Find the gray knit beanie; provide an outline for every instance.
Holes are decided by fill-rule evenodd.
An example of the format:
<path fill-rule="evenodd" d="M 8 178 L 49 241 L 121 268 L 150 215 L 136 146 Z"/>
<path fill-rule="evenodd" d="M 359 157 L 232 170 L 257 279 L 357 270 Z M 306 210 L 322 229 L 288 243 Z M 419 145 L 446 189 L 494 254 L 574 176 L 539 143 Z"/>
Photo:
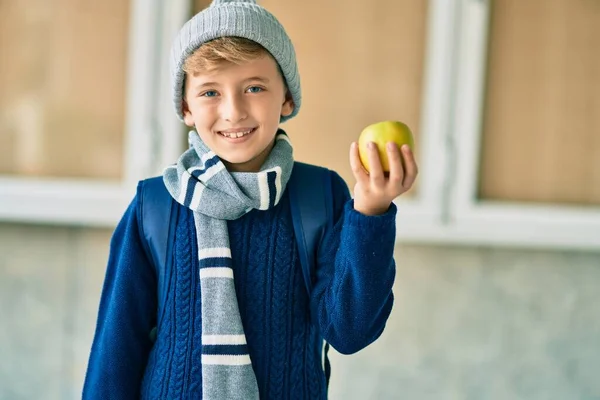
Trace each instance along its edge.
<path fill-rule="evenodd" d="M 217 38 L 230 36 L 246 38 L 263 46 L 274 58 L 280 67 L 295 105 L 291 115 L 281 118 L 281 123 L 293 117 L 298 113 L 301 103 L 300 79 L 297 66 L 294 47 L 283 27 L 273 15 L 261 6 L 257 5 L 255 0 L 214 0 L 210 6 L 197 14 L 184 25 L 175 39 L 171 51 L 171 59 L 170 63 L 175 111 L 180 119 L 183 120 L 182 102 L 183 98 L 183 86 L 185 74 L 183 67 L 187 58 L 204 43 Z"/>

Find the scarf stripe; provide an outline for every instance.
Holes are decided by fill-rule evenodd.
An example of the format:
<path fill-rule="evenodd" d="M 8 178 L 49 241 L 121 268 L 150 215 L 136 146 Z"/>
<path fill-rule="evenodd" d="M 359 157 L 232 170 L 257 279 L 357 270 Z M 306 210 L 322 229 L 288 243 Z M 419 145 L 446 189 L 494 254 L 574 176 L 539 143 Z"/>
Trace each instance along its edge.
<path fill-rule="evenodd" d="M 215 153 L 210 153 L 206 156 L 211 156 L 204 161 L 202 166 L 198 167 L 192 168 L 188 171 L 198 180 L 202 180 L 201 177 L 204 173 L 208 175 L 202 179 L 208 180 L 222 169 L 223 165 L 220 161 L 219 157 Z"/>
<path fill-rule="evenodd" d="M 217 355 L 244 355 L 248 354 L 248 348 L 246 344 L 241 345 L 204 345 L 202 348 L 202 354 Z"/>
<path fill-rule="evenodd" d="M 232 279 L 234 278 L 233 274 L 233 270 L 231 268 L 223 267 L 214 267 L 210 268 L 201 268 L 200 273 L 200 279 L 221 278 L 228 278 Z"/>
<path fill-rule="evenodd" d="M 212 355 L 202 354 L 201 361 L 203 365 L 228 366 L 242 366 L 251 365 L 251 361 L 249 355 Z"/>
<path fill-rule="evenodd" d="M 202 331 L 201 359 L 202 367 L 202 387 L 203 399 L 208 400 L 244 399 L 255 400 L 259 398 L 258 386 L 251 361 L 237 301 L 227 225 L 227 220 L 237 219 L 253 209 L 266 210 L 278 204 L 291 174 L 293 166 L 293 149 L 284 131 L 278 131 L 275 144 L 259 173 L 230 173 L 216 154 L 205 145 L 196 132 L 189 132 L 190 148 L 181 156 L 176 165 L 166 168 L 164 174 L 165 185 L 174 199 L 194 212 L 199 267 Z"/>
<path fill-rule="evenodd" d="M 246 344 L 246 340 L 245 335 L 202 335 L 202 341 L 203 345 L 239 345 Z"/>
<path fill-rule="evenodd" d="M 283 188 L 281 178 L 281 173 L 277 173 L 275 177 L 275 189 L 276 193 L 274 205 L 278 204 L 281 199 L 281 197 L 283 193 Z"/>
<path fill-rule="evenodd" d="M 208 182 L 210 179 L 224 169 L 224 165 L 219 158 L 214 152 L 209 152 L 200 159 L 200 166 L 191 167 L 185 170 L 181 175 L 180 190 L 181 190 L 176 200 L 181 204 L 192 209 L 196 209 L 199 204 L 199 198 L 194 201 L 194 197 L 201 195 L 202 189 L 197 188 L 204 188 L 204 185 L 197 185 L 198 181 Z M 170 169 L 177 169 L 177 165 L 168 167 L 165 171 L 165 173 Z M 195 192 L 201 190 L 197 193 Z"/>
<path fill-rule="evenodd" d="M 224 169 L 225 169 L 224 164 L 221 163 L 219 158 L 215 155 L 214 157 L 210 159 L 207 163 L 208 166 L 204 168 L 195 168 L 190 170 L 189 172 L 195 179 L 200 181 L 207 182 L 214 176 L 216 175 Z"/>
<path fill-rule="evenodd" d="M 275 171 L 271 171 L 267 173 L 267 179 L 269 191 L 269 208 L 273 207 L 275 205 L 277 196 L 277 190 L 275 182 L 276 180 L 277 173 Z"/>
<path fill-rule="evenodd" d="M 202 260 L 212 258 L 231 258 L 231 251 L 229 247 L 216 247 L 218 248 L 213 248 L 199 249 L 198 254 L 199 259 Z"/>
<path fill-rule="evenodd" d="M 276 205 L 279 201 L 282 193 L 281 174 L 281 169 L 277 167 L 270 170 L 265 170 L 257 175 L 260 192 L 260 210 L 266 210 Z"/>
<path fill-rule="evenodd" d="M 189 203 L 188 201 L 186 204 L 186 198 L 188 186 L 190 180 L 190 176 L 187 172 L 183 174 L 182 173 L 181 180 L 180 192 L 178 198 L 179 199 L 177 199 L 179 203 L 184 205 L 184 206 L 188 207 Z"/>
<path fill-rule="evenodd" d="M 201 185 L 196 185 L 193 190 L 193 195 L 191 199 L 189 200 L 189 207 L 193 209 L 194 208 L 199 206 L 201 199 L 201 197 L 205 187 Z M 186 199 L 186 204 L 188 204 L 187 201 L 188 203 L 187 197 Z"/>
<path fill-rule="evenodd" d="M 258 176 L 258 181 L 260 193 L 260 205 L 259 210 L 267 210 L 269 206 L 270 202 L 270 193 L 268 181 L 268 173 L 260 173 Z"/>
<path fill-rule="evenodd" d="M 231 258 L 224 257 L 222 258 L 208 258 L 200 260 L 199 259 L 200 265 L 200 269 L 209 269 L 222 267 L 226 267 L 231 268 L 232 266 L 232 262 Z"/>
<path fill-rule="evenodd" d="M 207 182 L 214 176 L 224 168 L 223 164 L 219 162 L 217 165 L 218 159 L 216 156 L 207 161 L 213 164 L 206 168 L 194 168 L 187 171 L 188 175 L 187 186 L 185 193 L 184 205 L 189 208 L 196 209 L 199 205 L 200 197 L 205 186 L 196 184 L 197 181 Z"/>

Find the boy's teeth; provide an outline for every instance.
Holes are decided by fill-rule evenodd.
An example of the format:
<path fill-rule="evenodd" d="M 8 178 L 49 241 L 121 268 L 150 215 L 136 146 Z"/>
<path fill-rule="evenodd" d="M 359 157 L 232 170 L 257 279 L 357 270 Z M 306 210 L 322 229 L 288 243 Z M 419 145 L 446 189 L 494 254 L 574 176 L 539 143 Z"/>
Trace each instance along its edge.
<path fill-rule="evenodd" d="M 248 130 L 250 131 L 240 132 L 234 132 L 230 133 L 222 132 L 223 135 L 230 138 L 239 138 L 244 136 L 250 133 L 253 130 Z"/>

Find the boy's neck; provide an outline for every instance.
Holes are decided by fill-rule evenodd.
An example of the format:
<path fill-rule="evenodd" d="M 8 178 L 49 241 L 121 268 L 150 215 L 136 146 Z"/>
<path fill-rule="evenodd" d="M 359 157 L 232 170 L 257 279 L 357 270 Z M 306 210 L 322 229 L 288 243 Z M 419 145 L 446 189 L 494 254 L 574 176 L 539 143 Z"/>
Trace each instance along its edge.
<path fill-rule="evenodd" d="M 269 144 L 265 150 L 252 159 L 246 162 L 242 163 L 231 163 L 225 160 L 222 160 L 225 166 L 229 172 L 241 172 L 254 173 L 259 172 L 262 166 L 266 160 L 274 146 L 275 140 L 275 139 Z"/>

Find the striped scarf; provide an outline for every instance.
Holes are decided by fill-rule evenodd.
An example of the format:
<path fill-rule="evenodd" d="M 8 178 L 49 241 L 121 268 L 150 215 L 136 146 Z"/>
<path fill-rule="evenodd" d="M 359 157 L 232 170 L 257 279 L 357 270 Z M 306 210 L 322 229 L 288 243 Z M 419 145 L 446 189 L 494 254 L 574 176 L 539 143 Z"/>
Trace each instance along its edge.
<path fill-rule="evenodd" d="M 293 169 L 293 149 L 287 136 L 282 130 L 277 132 L 275 144 L 259 173 L 229 172 L 216 154 L 207 147 L 195 131 L 189 133 L 190 148 L 182 154 L 177 163 L 165 169 L 163 176 L 166 187 L 176 201 L 194 212 L 200 270 L 202 333 L 202 350 L 201 354 L 203 399 L 216 400 L 250 400 L 259 398 L 258 387 L 249 354 L 236 296 L 227 225 L 227 220 L 237 219 L 253 209 L 266 210 L 278 204 Z"/>

